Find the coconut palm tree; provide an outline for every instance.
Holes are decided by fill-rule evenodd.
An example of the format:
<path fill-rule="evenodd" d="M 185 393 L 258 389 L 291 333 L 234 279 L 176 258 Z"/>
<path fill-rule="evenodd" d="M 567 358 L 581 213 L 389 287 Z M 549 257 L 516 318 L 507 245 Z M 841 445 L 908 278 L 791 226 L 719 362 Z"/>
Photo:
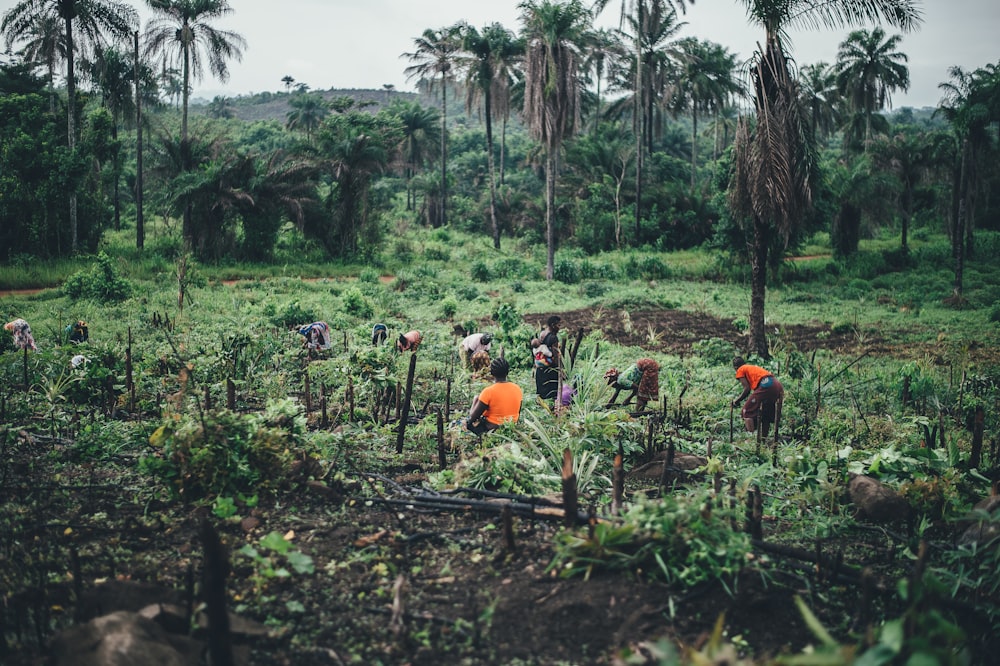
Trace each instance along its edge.
<path fill-rule="evenodd" d="M 441 199 L 440 213 L 437 221 L 438 227 L 447 224 L 447 88 L 449 82 L 454 80 L 453 69 L 461 47 L 460 27 L 456 25 L 438 30 L 428 29 L 418 38 L 414 40 L 416 51 L 401 55 L 414 63 L 403 71 L 408 80 L 415 78 L 428 81 L 432 89 L 435 84 L 434 77 L 439 77 L 441 92 Z"/>
<path fill-rule="evenodd" d="M 9 42 L 24 39 L 56 17 L 62 21 L 65 34 L 64 45 L 66 57 L 67 107 L 67 133 L 70 152 L 75 151 L 76 139 L 76 84 L 75 57 L 77 46 L 103 45 L 106 36 L 122 41 L 131 37 L 134 29 L 138 24 L 138 14 L 131 5 L 117 0 L 22 0 L 4 14 L 0 29 Z M 76 192 L 70 192 L 69 215 L 72 251 L 76 253 L 78 246 L 77 211 Z"/>
<path fill-rule="evenodd" d="M 500 250 L 500 229 L 497 219 L 497 191 L 494 158 L 493 119 L 508 117 L 514 77 L 511 73 L 514 63 L 523 54 L 523 45 L 512 32 L 497 22 L 483 28 L 481 32 L 474 27 L 466 24 L 461 25 L 462 51 L 459 62 L 466 75 L 466 112 L 470 113 L 477 102 L 482 101 L 485 126 L 487 162 L 490 197 L 490 215 L 494 248 Z"/>
<path fill-rule="evenodd" d="M 625 46 L 621 40 L 618 32 L 602 28 L 592 33 L 591 38 L 586 45 L 586 55 L 583 65 L 583 70 L 588 77 L 593 76 L 596 92 L 596 108 L 593 115 L 592 132 L 596 132 L 600 121 L 601 111 L 601 87 L 602 81 L 608 72 L 612 62 L 625 56 Z"/>
<path fill-rule="evenodd" d="M 902 38 L 901 34 L 887 37 L 884 30 L 877 27 L 870 31 L 864 30 L 853 31 L 839 46 L 836 71 L 838 88 L 851 112 L 860 116 L 864 125 L 845 133 L 845 140 L 863 144 L 866 150 L 872 139 L 872 118 L 875 113 L 891 105 L 891 93 L 897 90 L 906 91 L 909 86 L 909 71 L 907 66 L 908 56 L 896 50 Z M 863 137 L 858 135 L 863 128 Z"/>
<path fill-rule="evenodd" d="M 192 80 L 202 80 L 206 63 L 213 75 L 224 83 L 229 77 L 228 62 L 232 59 L 241 60 L 246 41 L 242 36 L 232 31 L 216 28 L 213 23 L 233 12 L 227 0 L 146 0 L 155 16 L 148 22 L 145 37 L 145 55 L 162 54 L 180 65 L 182 110 L 181 145 L 184 151 L 189 142 L 188 125 L 189 102 Z M 191 241 L 191 210 L 185 209 L 183 234 L 187 241 Z M 189 170 L 192 164 L 189 158 L 184 167 Z"/>
<path fill-rule="evenodd" d="M 931 170 L 939 164 L 939 143 L 946 138 L 942 133 L 905 132 L 874 142 L 872 153 L 875 164 L 895 176 L 899 182 L 900 193 L 899 200 L 901 223 L 901 248 L 905 253 L 908 249 L 908 231 L 914 210 L 914 197 L 917 189 Z"/>
<path fill-rule="evenodd" d="M 750 350 L 766 358 L 769 354 L 764 325 L 766 270 L 770 244 L 776 238 L 786 241 L 798 226 L 811 203 L 813 185 L 817 176 L 814 141 L 798 98 L 798 88 L 791 74 L 783 35 L 786 28 L 796 25 L 812 28 L 852 26 L 881 21 L 906 31 L 914 28 L 921 22 L 916 0 L 834 0 L 818 3 L 808 0 L 741 0 L 751 21 L 764 28 L 766 41 L 751 61 L 751 87 L 756 115 L 755 119 L 744 119 L 737 130 L 729 203 L 735 217 L 749 224 L 751 229 L 750 259 L 751 263 Z"/>

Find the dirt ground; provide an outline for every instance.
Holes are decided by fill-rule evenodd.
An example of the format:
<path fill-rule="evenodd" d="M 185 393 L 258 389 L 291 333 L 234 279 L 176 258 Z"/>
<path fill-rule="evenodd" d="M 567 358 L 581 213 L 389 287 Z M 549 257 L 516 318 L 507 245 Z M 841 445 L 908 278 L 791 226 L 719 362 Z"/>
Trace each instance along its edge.
<path fill-rule="evenodd" d="M 801 650 L 814 641 L 792 599 L 800 595 L 835 635 L 845 639 L 858 609 L 858 590 L 806 563 L 790 561 L 747 571 L 732 588 L 716 582 L 691 590 L 674 589 L 634 572 L 565 579 L 548 572 L 558 521 L 516 515 L 514 550 L 502 538 L 497 512 L 471 506 L 445 511 L 407 505 L 408 493 L 438 467 L 435 460 L 410 460 L 389 475 L 388 491 L 377 492 L 365 473 L 348 473 L 343 481 L 294 485 L 260 507 L 237 506 L 237 516 L 221 522 L 204 509 L 154 500 L 132 457 L 124 456 L 114 465 L 72 464 L 72 443 L 23 436 L 3 454 L 0 493 L 6 556 L 27 574 L 3 596 L 1 662 L 12 664 L 43 664 L 54 630 L 119 608 L 136 609 L 153 600 L 172 601 L 196 610 L 202 562 L 198 525 L 204 517 L 214 521 L 233 561 L 228 587 L 230 610 L 255 625 L 236 641 L 245 664 L 308 666 L 312 664 L 616 664 L 625 649 L 639 650 L 661 638 L 696 649 L 703 647 L 717 621 L 722 621 L 728 641 L 756 660 Z M 686 356 L 694 342 L 718 336 L 744 350 L 747 339 L 731 323 L 703 314 L 671 310 L 631 312 L 632 332 L 626 331 L 620 312 L 585 310 L 562 313 L 564 330 L 601 328 L 609 340 L 651 348 Z M 315 573 L 281 576 L 237 551 L 274 531 L 289 537 L 294 547 L 313 558 Z M 838 543 L 828 543 L 850 566 L 879 568 L 893 564 L 883 533 L 861 529 Z M 861 343 L 854 332 L 833 333 L 821 326 L 783 326 L 783 336 L 804 353 L 820 346 L 853 355 Z M 891 341 L 870 333 L 864 344 L 883 353 L 892 353 Z M 781 533 L 781 524 L 765 524 L 765 541 Z"/>

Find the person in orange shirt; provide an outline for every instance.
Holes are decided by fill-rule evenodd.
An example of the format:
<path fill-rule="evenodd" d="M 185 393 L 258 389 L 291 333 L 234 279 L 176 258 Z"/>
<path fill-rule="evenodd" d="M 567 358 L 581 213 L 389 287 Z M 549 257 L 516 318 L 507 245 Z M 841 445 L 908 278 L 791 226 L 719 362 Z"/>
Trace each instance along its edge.
<path fill-rule="evenodd" d="M 749 396 L 741 411 L 741 416 L 744 420 L 748 432 L 755 431 L 762 415 L 766 423 L 774 423 L 776 415 L 776 405 L 783 401 L 784 390 L 782 385 L 771 372 L 761 367 L 749 364 L 741 357 L 737 356 L 731 361 L 736 372 L 736 377 L 743 387 L 742 394 L 731 402 L 732 406 L 736 407 Z M 763 435 L 767 435 L 766 429 Z"/>
<path fill-rule="evenodd" d="M 490 369 L 495 381 L 485 388 L 474 401 L 466 425 L 467 429 L 478 435 L 497 429 L 503 422 L 514 422 L 518 421 L 524 391 L 515 383 L 508 381 L 509 365 L 503 357 L 492 360 Z"/>

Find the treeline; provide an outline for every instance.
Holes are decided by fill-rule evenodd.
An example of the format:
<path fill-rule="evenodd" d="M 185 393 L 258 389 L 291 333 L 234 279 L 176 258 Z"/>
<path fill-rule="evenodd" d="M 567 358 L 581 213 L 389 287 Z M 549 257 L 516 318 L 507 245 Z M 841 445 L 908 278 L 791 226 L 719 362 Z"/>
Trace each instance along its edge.
<path fill-rule="evenodd" d="M 749 248 L 772 264 L 814 230 L 829 230 L 834 253 L 850 257 L 861 238 L 880 227 L 898 228 L 903 259 L 913 225 L 943 225 L 952 236 L 958 260 L 974 251 L 974 229 L 1000 227 L 997 148 L 1000 135 L 1000 76 L 994 64 L 968 73 L 956 67 L 942 87 L 943 104 L 933 115 L 905 109 L 886 116 L 889 93 L 909 85 L 904 56 L 881 29 L 853 31 L 845 38 L 837 67 L 819 63 L 798 68 L 781 93 L 792 96 L 799 136 L 787 138 L 789 150 L 809 165 L 802 184 L 809 194 L 784 227 L 772 219 L 749 223 L 769 187 L 766 177 L 752 182 L 769 156 L 752 142 L 733 154 L 736 137 L 760 137 L 747 104 L 762 106 L 769 89 L 740 81 L 741 64 L 719 44 L 679 35 L 682 24 L 671 2 L 641 2 L 619 31 L 593 31 L 593 15 L 576 3 L 526 3 L 525 30 L 520 35 L 495 23 L 480 29 L 462 23 L 424 32 L 415 42 L 406 73 L 419 82 L 420 98 L 388 89 L 353 97 L 318 92 L 286 75 L 284 93 L 260 95 L 254 101 L 281 110 L 283 117 L 245 122 L 248 99 L 217 98 L 189 117 L 190 73 L 165 66 L 199 45 L 175 42 L 168 12 L 140 33 L 137 19 L 123 13 L 118 36 L 134 29 L 134 46 L 114 39 L 78 44 L 80 86 L 55 87 L 52 61 L 34 48 L 41 34 L 23 2 L 3 17 L 7 42 L 27 45 L 0 68 L 0 261 L 24 256 L 53 257 L 96 249 L 104 229 L 135 226 L 138 247 L 142 245 L 143 212 L 173 225 L 178 249 L 187 245 L 201 261 L 271 259 L 282 233 L 327 258 L 374 259 L 386 233 L 403 223 L 458 227 L 492 236 L 496 248 L 504 237 L 594 253 L 626 246 L 667 251 L 709 244 L 746 258 Z M 556 46 L 570 59 L 546 66 L 566 70 L 564 98 L 552 100 L 532 58 L 544 58 Z M 226 33 L 221 52 L 201 54 L 224 63 L 246 47 L 239 35 Z M 546 50 L 532 52 L 548 19 L 566 28 Z M 557 101 L 564 116 L 545 118 Z M 734 183 L 751 189 L 737 196 L 734 202 Z M 164 55 L 159 73 L 150 63 Z M 558 124 L 564 136 L 547 133 Z"/>

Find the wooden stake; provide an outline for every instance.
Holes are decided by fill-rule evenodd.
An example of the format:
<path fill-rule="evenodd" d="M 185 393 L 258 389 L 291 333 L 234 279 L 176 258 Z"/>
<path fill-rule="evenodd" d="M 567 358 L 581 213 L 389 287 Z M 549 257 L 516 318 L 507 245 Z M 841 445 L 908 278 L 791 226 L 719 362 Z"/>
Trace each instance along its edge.
<path fill-rule="evenodd" d="M 321 384 L 320 402 L 321 418 L 321 427 L 325 429 L 329 427 L 329 423 L 327 407 L 327 397 L 325 384 Z"/>
<path fill-rule="evenodd" d="M 409 415 L 414 377 L 417 358 L 416 352 L 411 354 L 407 377 L 406 388 L 403 400 L 403 406 L 401 415 L 398 421 L 398 426 L 396 448 L 397 455 L 403 453 L 403 445 L 406 425 Z"/>
<path fill-rule="evenodd" d="M 235 411 L 236 407 L 236 395 L 235 384 L 232 378 L 227 378 L 227 408 L 231 411 Z"/>
<path fill-rule="evenodd" d="M 312 411 L 312 397 L 310 379 L 308 368 L 304 373 L 304 389 L 305 397 L 306 415 Z"/>
<path fill-rule="evenodd" d="M 355 409 L 355 400 L 352 376 L 348 374 L 348 379 L 347 394 L 349 410 L 348 423 L 353 422 Z"/>
<path fill-rule="evenodd" d="M 984 427 L 985 412 L 982 406 L 977 406 L 974 419 L 973 434 L 970 456 L 968 465 L 972 469 L 978 469 L 980 465 L 983 445 Z"/>
<path fill-rule="evenodd" d="M 29 389 L 28 374 L 28 350 L 26 346 L 23 350 L 23 378 L 24 390 L 26 394 Z"/>
<path fill-rule="evenodd" d="M 444 418 L 441 410 L 437 408 L 436 413 L 437 439 L 439 469 L 444 470 L 447 465 L 447 460 L 444 436 Z"/>
<path fill-rule="evenodd" d="M 577 523 L 578 503 L 576 476 L 573 472 L 573 460 L 572 453 L 569 448 L 565 448 L 563 452 L 562 479 L 562 487 L 564 511 L 564 525 L 571 528 Z"/>
<path fill-rule="evenodd" d="M 617 453 L 614 458 L 612 474 L 612 496 L 611 511 L 612 515 L 619 515 L 623 502 L 624 477 L 623 462 L 623 445 L 619 441 Z"/>
<path fill-rule="evenodd" d="M 516 548 L 513 526 L 512 512 L 510 503 L 506 503 L 501 510 L 501 519 L 505 550 L 509 553 L 515 552 Z"/>
<path fill-rule="evenodd" d="M 450 419 L 450 403 L 451 399 L 452 379 L 450 375 L 446 378 L 446 389 L 444 409 L 444 417 Z"/>
<path fill-rule="evenodd" d="M 129 393 L 129 412 L 135 412 L 136 394 L 135 385 L 133 379 L 132 341 L 131 325 L 129 326 L 127 332 L 126 363 L 126 386 Z"/>
<path fill-rule="evenodd" d="M 204 388 L 204 407 L 206 411 L 210 411 L 212 408 L 210 388 L 207 384 Z"/>

